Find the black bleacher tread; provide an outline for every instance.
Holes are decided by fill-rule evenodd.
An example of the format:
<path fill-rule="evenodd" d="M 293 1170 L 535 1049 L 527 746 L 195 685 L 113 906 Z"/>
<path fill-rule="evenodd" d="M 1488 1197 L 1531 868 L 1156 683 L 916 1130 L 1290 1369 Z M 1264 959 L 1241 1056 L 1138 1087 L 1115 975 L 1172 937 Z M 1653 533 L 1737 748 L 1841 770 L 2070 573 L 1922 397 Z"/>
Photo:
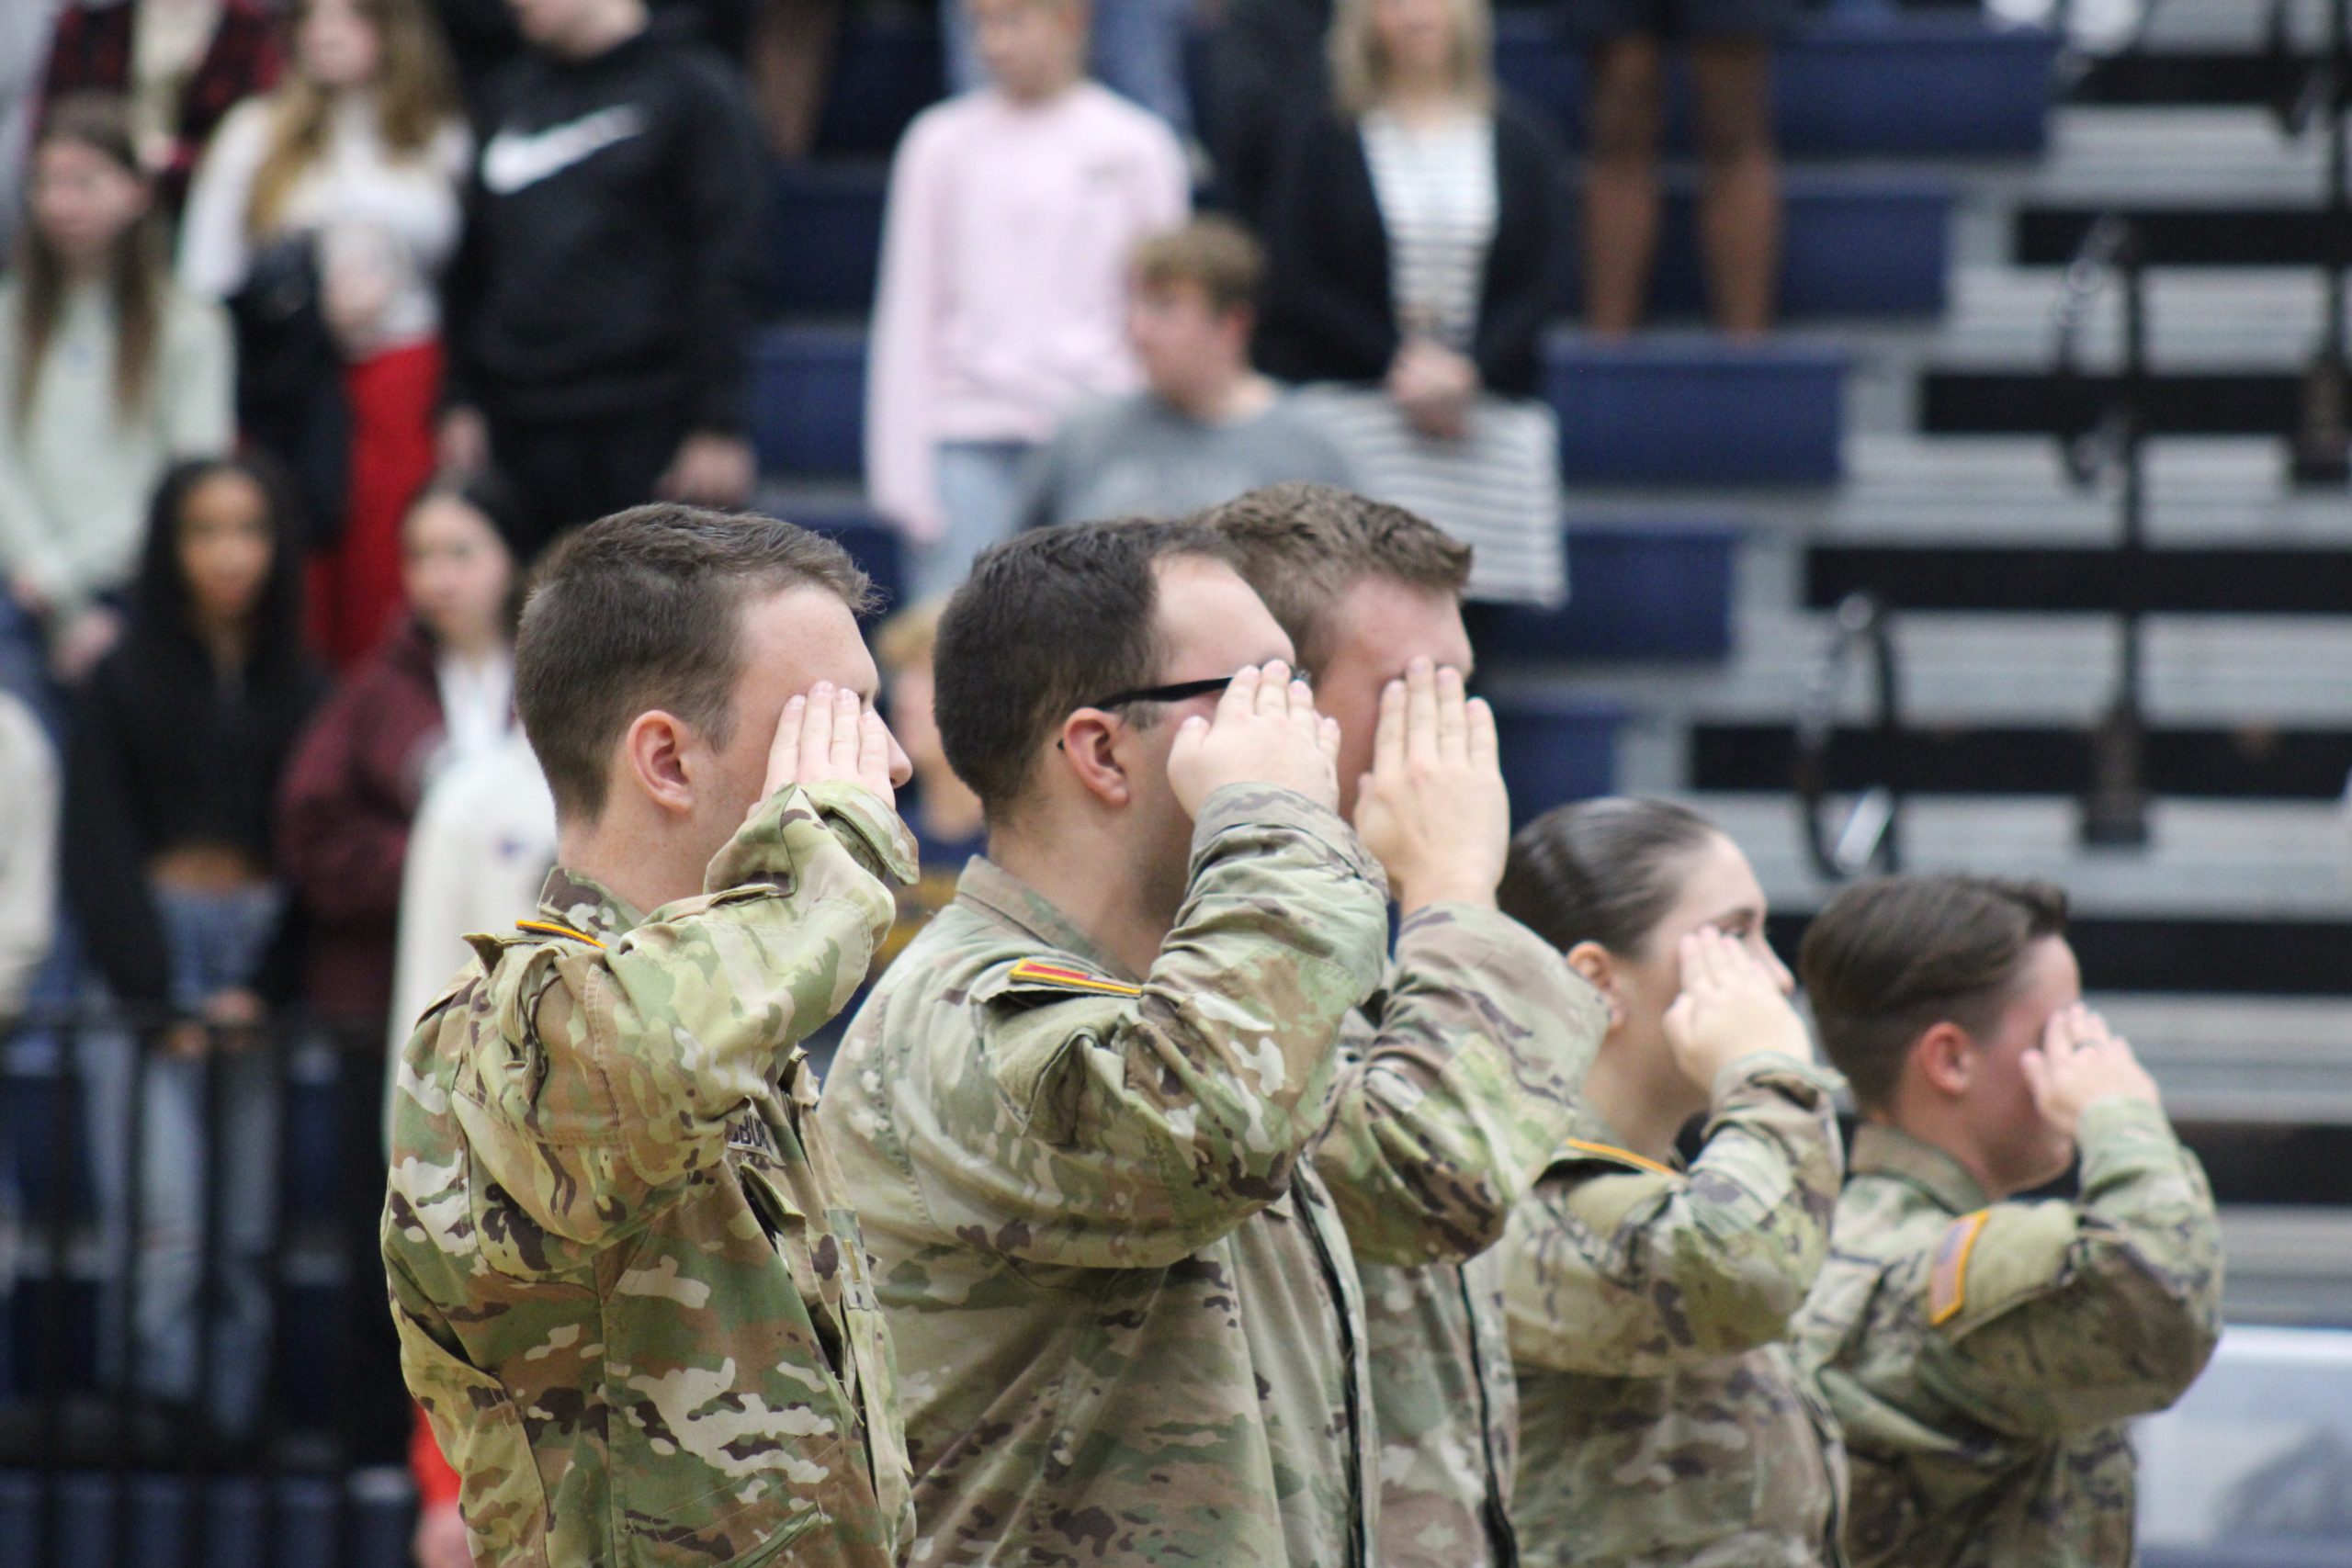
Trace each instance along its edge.
<path fill-rule="evenodd" d="M 2132 605 L 2154 613 L 2338 615 L 2352 609 L 2352 548 L 2303 547 L 2155 547 L 2130 561 L 2110 547 L 1816 545 L 1806 552 L 1806 604 L 1829 609 L 1852 592 L 1866 591 L 1897 609 L 2044 613 L 2112 612 Z"/>
<path fill-rule="evenodd" d="M 1996 796 L 2079 793 L 2092 778 L 2089 736 L 2082 727 L 1995 725 L 1905 731 L 1891 742 L 1870 729 L 1840 729 L 1834 734 L 1826 761 L 1829 787 L 1841 792 L 1884 784 L 1910 794 Z M 2352 770 L 2352 730 L 2284 729 L 2252 725 L 2241 729 L 2159 726 L 2145 732 L 2143 756 L 2147 785 L 2158 795 L 2213 799 L 2327 801 L 2338 798 Z M 1794 731 L 1785 723 L 1699 723 L 1690 728 L 1690 786 L 1701 790 L 1751 792 L 1786 788 L 1794 774 Z"/>
<path fill-rule="evenodd" d="M 2327 234 L 2326 214 L 2317 205 L 2265 203 L 2238 206 L 2169 206 L 2036 204 L 2021 206 L 2014 217 L 2014 259 L 2021 265 L 2064 265 L 2073 259 L 2090 227 L 2108 212 L 2120 211 L 2134 219 L 2147 261 L 2159 266 L 2317 265 L 2322 259 Z"/>
<path fill-rule="evenodd" d="M 2198 992 L 2217 995 L 2341 996 L 2352 966 L 2352 921 L 2287 918 L 2274 919 L 2149 915 L 2078 914 L 2070 921 L 2069 939 L 2092 986 L 2102 991 Z M 1794 956 L 1811 916 L 1802 911 L 1780 911 L 1770 916 L 1768 935 L 1777 952 Z"/>
<path fill-rule="evenodd" d="M 2307 62 L 2277 60 L 2267 54 L 2214 50 L 2133 51 L 2089 62 L 2066 96 L 2072 103 L 2113 106 L 2220 106 L 2265 104 L 2299 93 L 2310 69 Z"/>
<path fill-rule="evenodd" d="M 2058 434 L 2089 430 L 2113 400 L 2115 376 L 2100 374 L 2061 378 L 2045 367 L 1989 368 L 1931 368 L 1920 378 L 1919 425 L 1927 434 Z M 2304 378 L 2297 371 L 2265 369 L 2153 373 L 2143 383 L 2143 426 L 2153 434 L 2290 434 L 2301 423 Z"/>

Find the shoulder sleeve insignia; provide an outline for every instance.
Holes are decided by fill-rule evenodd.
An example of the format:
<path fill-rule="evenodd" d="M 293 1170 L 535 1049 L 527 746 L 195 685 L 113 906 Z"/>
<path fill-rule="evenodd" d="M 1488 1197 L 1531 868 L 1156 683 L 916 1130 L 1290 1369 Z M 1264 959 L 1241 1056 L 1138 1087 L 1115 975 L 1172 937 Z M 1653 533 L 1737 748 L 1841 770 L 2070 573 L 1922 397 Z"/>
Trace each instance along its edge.
<path fill-rule="evenodd" d="M 1947 1229 L 1935 1251 L 1929 1284 L 1929 1321 L 1932 1325 L 1942 1325 L 1962 1312 L 1966 1303 L 1966 1270 L 1976 1239 L 1990 1216 L 1990 1210 L 1981 1210 L 1953 1222 Z"/>
<path fill-rule="evenodd" d="M 1141 995 L 1143 988 L 1067 964 L 1034 959 L 1018 962 L 1006 976 L 1007 987 L 1134 998 Z"/>
<path fill-rule="evenodd" d="M 601 950 L 606 946 L 604 942 L 594 937 L 565 925 L 546 921 L 526 919 L 516 921 L 517 930 L 539 935 L 557 937 L 581 942 Z"/>
<path fill-rule="evenodd" d="M 1620 1165 L 1657 1174 L 1670 1176 L 1680 1175 L 1673 1168 L 1628 1150 L 1600 1143 L 1573 1138 L 1564 1139 L 1556 1161 L 1594 1160 Z"/>

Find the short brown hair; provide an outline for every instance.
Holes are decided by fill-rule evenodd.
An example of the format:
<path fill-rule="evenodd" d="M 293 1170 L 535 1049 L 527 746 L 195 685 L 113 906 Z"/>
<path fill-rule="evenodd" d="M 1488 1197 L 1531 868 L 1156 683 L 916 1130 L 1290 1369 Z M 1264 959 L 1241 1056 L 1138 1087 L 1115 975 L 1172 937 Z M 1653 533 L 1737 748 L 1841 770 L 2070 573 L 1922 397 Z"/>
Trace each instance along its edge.
<path fill-rule="evenodd" d="M 1260 488 L 1202 513 L 1199 520 L 1223 536 L 1236 552 L 1240 571 L 1292 639 L 1303 663 L 1313 668 L 1328 650 L 1329 613 L 1350 588 L 1365 577 L 1385 577 L 1419 588 L 1458 595 L 1468 582 L 1472 548 L 1407 509 L 1377 502 L 1333 486 L 1291 481 Z"/>
<path fill-rule="evenodd" d="M 1198 217 L 1177 229 L 1145 238 L 1133 250 L 1131 266 L 1136 284 L 1152 291 L 1188 284 L 1201 288 L 1212 310 L 1220 315 L 1256 305 L 1263 280 L 1265 262 L 1261 245 L 1239 223 L 1216 214 Z"/>
<path fill-rule="evenodd" d="M 928 598 L 891 614 L 876 629 L 872 639 L 873 649 L 884 673 L 893 678 L 917 666 L 928 666 L 933 661 L 940 623 L 949 599 L 944 594 Z"/>
<path fill-rule="evenodd" d="M 1112 694 L 1152 684 L 1161 652 L 1157 629 L 1157 565 L 1169 557 L 1195 556 L 1230 561 L 1230 553 L 1216 533 L 1189 522 L 1130 521 L 1078 524 L 1027 532 L 984 552 L 942 616 L 934 659 L 934 705 L 944 751 L 954 772 L 981 797 L 991 821 L 1000 821 L 1026 791 L 1037 752 L 1070 713 Z M 1143 724 L 1158 705 L 1135 705 L 1130 716 Z"/>
<path fill-rule="evenodd" d="M 1799 968 L 1826 1055 L 1848 1080 L 1863 1109 L 1882 1109 L 1890 1104 L 1913 1043 L 1937 1023 L 1952 1022 L 1977 1034 L 1992 1027 L 2011 989 L 2027 950 L 2038 940 L 2064 934 L 2068 910 L 2065 892 L 2051 884 L 1951 874 L 1881 878 L 1847 887 L 1815 918 L 1801 944 Z"/>
<path fill-rule="evenodd" d="M 621 512 L 582 528 L 559 543 L 539 567 L 518 630 L 514 655 L 516 710 L 561 814 L 594 819 L 606 803 L 609 750 L 638 715 L 658 707 L 695 725 L 724 746 L 733 716 L 729 701 L 741 663 L 741 610 L 748 599 L 800 586 L 825 588 L 856 612 L 869 607 L 869 580 L 836 542 L 788 523 L 763 516 L 733 515 L 678 504 L 654 504 Z"/>

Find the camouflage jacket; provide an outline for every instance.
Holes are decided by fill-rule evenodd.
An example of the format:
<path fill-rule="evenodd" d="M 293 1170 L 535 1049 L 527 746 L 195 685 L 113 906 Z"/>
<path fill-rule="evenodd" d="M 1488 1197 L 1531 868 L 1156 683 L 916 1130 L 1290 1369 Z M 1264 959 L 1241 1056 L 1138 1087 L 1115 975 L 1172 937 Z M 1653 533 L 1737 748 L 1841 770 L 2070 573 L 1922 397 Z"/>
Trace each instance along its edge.
<path fill-rule="evenodd" d="M 1842 1464 L 1829 1423 L 1802 1387 L 1787 1338 L 1825 1255 L 1842 1165 L 1831 1074 L 1780 1055 L 1759 1054 L 1727 1066 L 1717 1077 L 1704 1145 L 1688 1175 L 1623 1150 L 1608 1123 L 1588 1109 L 1576 1134 L 1513 1215 L 1502 1251 L 1510 1343 L 1521 1383 L 1522 1462 L 1512 1508 L 1527 1563 L 1599 1568 L 1810 1568 L 1833 1560 Z"/>
<path fill-rule="evenodd" d="M 1944 1153 L 1882 1125 L 1864 1125 L 1855 1141 L 1855 1176 L 1838 1206 L 1834 1251 L 1802 1318 L 1801 1354 L 1844 1429 L 1854 1472 L 1847 1544 L 1858 1568 L 2120 1568 L 2134 1558 L 2134 1468 L 2122 1421 L 2168 1405 L 2190 1386 L 2218 1337 L 2222 1263 L 2217 1217 L 2202 1170 L 2155 1107 L 2118 1098 L 2091 1105 L 2080 1119 L 2081 1201 L 1988 1203 L 1978 1184 Z"/>
<path fill-rule="evenodd" d="M 1386 939 L 1386 885 L 1340 817 L 1290 792 L 1237 784 L 1211 795 L 1195 824 L 1190 891 L 1149 974 L 1128 976 L 1060 911 L 989 861 L 974 861 L 953 904 L 898 959 L 852 1027 L 820 1112 L 857 1196 L 899 1352 L 924 1564 L 1218 1564 L 1229 1568 L 1348 1568 L 1367 1563 L 1375 1505 L 1360 1290 L 1338 1214 L 1306 1154 L 1331 1114 L 1340 1023 L 1380 983 Z"/>
<path fill-rule="evenodd" d="M 882 800 L 850 784 L 782 790 L 752 817 L 709 867 L 706 893 L 640 916 L 595 884 L 555 873 L 536 919 L 513 937 L 471 937 L 478 958 L 420 1024 L 397 1068 L 392 1167 L 382 1237 L 405 1376 L 463 1481 L 461 1502 L 478 1562 L 554 1565 L 790 1564 L 877 1568 L 900 1561 L 913 1525 L 888 1342 L 839 1174 L 814 1131 L 814 1080 L 795 1043 L 851 996 L 891 917 L 892 898 L 875 869 L 910 874 L 911 842 Z"/>
<path fill-rule="evenodd" d="M 1606 1003 L 1548 943 L 1506 916 L 1464 906 L 1436 905 L 1403 921 L 1385 992 L 1351 1018 L 1341 1043 L 1348 1066 L 1316 1164 L 1341 1215 L 1363 1280 L 1382 1479 L 1379 1559 L 1384 1568 L 1464 1568 L 1516 1562 L 1509 1514 L 1519 1414 L 1503 1324 L 1500 1271 L 1491 1252 L 1518 1198 L 1570 1127 L 1576 1094 L 1607 1025 Z"/>

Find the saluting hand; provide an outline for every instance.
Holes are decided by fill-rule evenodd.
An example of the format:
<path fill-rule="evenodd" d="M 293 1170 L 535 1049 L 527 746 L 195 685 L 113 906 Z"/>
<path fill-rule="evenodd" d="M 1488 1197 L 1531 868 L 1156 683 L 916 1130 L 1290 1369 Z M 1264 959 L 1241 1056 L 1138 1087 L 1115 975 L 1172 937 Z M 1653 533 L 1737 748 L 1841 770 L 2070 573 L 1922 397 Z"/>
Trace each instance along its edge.
<path fill-rule="evenodd" d="M 1802 1020 L 1785 994 L 1782 973 L 1770 968 L 1736 942 L 1711 926 L 1683 935 L 1679 946 L 1680 992 L 1663 1018 L 1668 1043 L 1688 1081 L 1705 1091 L 1724 1066 L 1756 1052 L 1777 1052 L 1804 1062 L 1814 1059 L 1810 1038 Z"/>
<path fill-rule="evenodd" d="M 1219 788 L 1231 784 L 1260 784 L 1295 791 L 1335 811 L 1338 805 L 1336 765 L 1340 735 L 1337 722 L 1316 712 L 1311 689 L 1281 660 L 1240 671 L 1220 698 L 1214 718 L 1188 716 L 1178 731 L 1166 765 L 1170 784 L 1184 811 L 1196 818 L 1204 802 Z"/>
<path fill-rule="evenodd" d="M 1492 712 L 1484 699 L 1468 699 L 1461 672 L 1419 657 L 1409 662 L 1405 679 L 1390 682 L 1382 694 L 1372 770 L 1361 779 L 1354 817 L 1358 835 L 1388 874 L 1392 892 L 1406 914 L 1433 903 L 1455 900 L 1492 908 L 1509 850 L 1510 813 Z"/>
<path fill-rule="evenodd" d="M 821 681 L 805 694 L 793 695 L 784 707 L 771 749 L 763 801 L 787 784 L 842 781 L 861 784 L 896 806 L 891 775 L 895 744 L 880 714 L 865 706 L 856 692 Z"/>
<path fill-rule="evenodd" d="M 2052 1015 L 2040 1045 L 2023 1052 L 2018 1062 L 2043 1121 L 2067 1139 L 2074 1139 L 2082 1111 L 2101 1099 L 2124 1098 L 2158 1105 L 2160 1099 L 2156 1085 L 2138 1061 L 2127 1041 L 2112 1032 L 2101 1015 L 2078 1003 Z"/>

